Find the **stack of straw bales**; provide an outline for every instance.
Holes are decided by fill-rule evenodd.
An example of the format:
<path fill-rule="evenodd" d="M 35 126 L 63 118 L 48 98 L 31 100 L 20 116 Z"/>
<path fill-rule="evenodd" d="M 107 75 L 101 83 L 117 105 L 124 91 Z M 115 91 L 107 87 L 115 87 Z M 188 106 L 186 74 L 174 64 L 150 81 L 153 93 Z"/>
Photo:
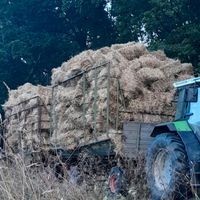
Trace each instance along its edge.
<path fill-rule="evenodd" d="M 72 148 L 83 142 L 87 143 L 90 140 L 102 136 L 107 132 L 116 139 L 116 135 L 111 133 L 115 129 L 121 129 L 120 122 L 127 120 L 131 120 L 143 122 L 160 122 L 173 120 L 175 108 L 172 102 L 174 94 L 173 82 L 192 77 L 193 69 L 191 64 L 186 63 L 182 64 L 179 60 L 170 59 L 161 51 L 149 52 L 143 44 L 131 42 L 126 44 L 117 44 L 110 47 L 105 47 L 96 51 L 88 50 L 72 58 L 68 61 L 63 63 L 61 67 L 52 70 L 52 85 L 57 85 L 54 90 L 54 98 L 53 102 L 54 108 L 54 124 L 55 130 L 51 138 L 51 142 L 68 148 Z M 84 72 L 87 71 L 86 75 L 81 75 L 67 82 L 68 79 Z M 101 68 L 96 66 L 102 65 Z M 108 66 L 111 69 L 108 71 Z"/>
<path fill-rule="evenodd" d="M 20 150 L 37 151 L 41 143 L 43 145 L 49 142 L 45 141 L 49 139 L 50 120 L 49 115 L 50 109 L 50 105 L 51 89 L 48 87 L 38 86 L 34 86 L 28 83 L 15 90 L 9 91 L 9 98 L 7 102 L 3 106 L 5 112 L 5 116 L 6 120 L 5 119 L 6 143 L 6 148 L 15 152 L 19 152 Z"/>
<path fill-rule="evenodd" d="M 37 123 L 34 122 L 38 116 L 37 108 L 34 108 L 28 113 L 19 111 L 28 108 L 32 103 L 33 108 L 35 103 L 31 101 L 14 106 L 19 103 L 36 95 L 40 97 L 49 112 L 51 111 L 53 132 L 48 138 L 50 143 L 68 149 L 74 148 L 78 145 L 109 137 L 113 138 L 119 149 L 121 148 L 120 139 L 121 122 L 128 120 L 132 120 L 142 122 L 162 122 L 172 120 L 174 115 L 175 108 L 172 102 L 174 94 L 173 82 L 192 77 L 192 65 L 187 63 L 182 64 L 179 60 L 170 59 L 161 51 L 149 52 L 143 44 L 131 42 L 126 44 L 117 44 L 110 47 L 105 47 L 95 51 L 91 50 L 85 51 L 78 55 L 63 63 L 61 67 L 52 70 L 52 110 L 49 107 L 51 96 L 51 92 L 48 87 L 34 86 L 27 84 L 9 93 L 9 100 L 4 104 L 4 108 L 6 115 L 6 124 L 8 143 L 12 146 L 17 146 L 17 139 L 23 136 L 24 146 L 29 149 L 36 149 L 41 141 L 41 137 L 37 134 L 38 128 Z M 41 111 L 47 121 L 49 121 L 45 111 Z M 49 124 L 45 127 L 40 129 L 45 129 L 50 126 Z M 21 113 L 18 117 L 15 113 Z M 31 134 L 27 133 L 31 130 Z"/>

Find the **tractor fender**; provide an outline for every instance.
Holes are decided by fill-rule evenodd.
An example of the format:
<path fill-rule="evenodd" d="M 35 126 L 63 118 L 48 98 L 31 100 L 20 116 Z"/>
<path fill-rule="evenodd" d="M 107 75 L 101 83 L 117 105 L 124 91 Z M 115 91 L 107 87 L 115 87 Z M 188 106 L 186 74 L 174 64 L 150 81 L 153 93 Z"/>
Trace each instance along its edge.
<path fill-rule="evenodd" d="M 160 134 L 163 133 L 170 132 L 174 132 L 174 133 L 176 132 L 176 128 L 175 128 L 173 123 L 164 123 L 162 124 L 156 125 L 153 130 L 151 134 L 151 137 L 155 137 Z"/>
<path fill-rule="evenodd" d="M 191 162 L 200 162 L 200 143 L 196 135 L 191 128 L 187 121 L 183 120 L 185 121 L 178 121 L 167 123 L 162 124 L 155 126 L 151 134 L 151 137 L 155 137 L 160 134 L 165 133 L 173 133 L 178 135 L 181 139 L 185 147 L 188 157 Z"/>

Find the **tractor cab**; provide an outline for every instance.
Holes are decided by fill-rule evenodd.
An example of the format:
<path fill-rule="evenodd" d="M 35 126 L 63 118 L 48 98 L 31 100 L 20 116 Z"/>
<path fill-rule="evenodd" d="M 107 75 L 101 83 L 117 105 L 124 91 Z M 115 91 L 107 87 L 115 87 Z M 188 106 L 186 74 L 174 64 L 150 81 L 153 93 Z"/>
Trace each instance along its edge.
<path fill-rule="evenodd" d="M 198 133 L 199 132 L 200 132 L 200 87 L 200 77 L 196 78 L 194 78 L 174 83 L 174 87 L 176 88 L 177 92 L 176 91 L 177 96 L 176 97 L 177 103 L 175 119 L 176 121 L 179 120 L 187 120 L 193 130 Z"/>

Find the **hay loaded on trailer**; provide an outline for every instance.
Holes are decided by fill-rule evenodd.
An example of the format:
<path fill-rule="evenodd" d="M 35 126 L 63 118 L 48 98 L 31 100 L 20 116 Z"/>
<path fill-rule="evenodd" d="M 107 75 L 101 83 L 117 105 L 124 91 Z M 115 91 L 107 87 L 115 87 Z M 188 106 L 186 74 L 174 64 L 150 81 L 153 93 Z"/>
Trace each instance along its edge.
<path fill-rule="evenodd" d="M 93 155 L 104 157 L 112 157 L 117 153 L 126 157 L 134 157 L 133 152 L 146 151 L 147 146 L 152 139 L 149 135 L 149 131 L 153 129 L 155 123 L 148 123 L 136 121 L 121 121 L 121 115 L 131 115 L 132 111 L 125 109 L 125 100 L 121 90 L 119 80 L 114 77 L 110 77 L 110 63 L 106 63 L 92 68 L 87 71 L 73 71 L 68 78 L 64 81 L 51 87 L 35 86 L 30 84 L 26 84 L 15 91 L 11 91 L 10 101 L 19 101 L 16 105 L 9 105 L 8 101 L 5 106 L 6 110 L 6 118 L 4 122 L 4 131 L 6 152 L 21 153 L 26 157 L 32 156 L 38 158 L 37 154 L 40 154 L 41 150 L 52 152 L 54 154 L 62 154 L 64 160 L 77 158 L 80 153 L 84 151 Z M 82 97 L 75 98 L 68 92 L 72 93 L 77 90 L 76 86 L 81 88 Z M 103 78 L 106 83 L 104 88 L 99 88 L 98 82 Z M 104 107 L 100 107 L 101 98 L 98 93 L 99 91 L 103 92 Z M 105 70 L 104 77 L 99 78 L 96 76 L 101 70 Z M 93 73 L 92 83 L 87 80 L 89 73 Z M 112 95 L 114 92 L 114 98 L 110 96 L 110 87 L 112 87 Z M 35 96 L 28 99 L 29 95 L 34 91 Z M 79 107 L 76 107 L 76 103 L 83 104 Z M 88 86 L 93 88 L 88 90 Z M 91 98 L 89 103 L 87 98 Z M 67 113 L 63 113 L 65 108 Z M 61 109 L 59 112 L 57 109 Z M 114 82 L 115 86 L 112 85 Z"/>
<path fill-rule="evenodd" d="M 75 162 L 81 152 L 85 152 L 102 157 L 105 162 L 110 160 L 111 157 L 117 154 L 124 158 L 128 157 L 133 158 L 140 151 L 145 151 L 148 145 L 151 140 L 150 133 L 156 123 L 174 120 L 175 108 L 172 102 L 174 94 L 173 83 L 177 81 L 192 77 L 192 65 L 186 63 L 182 64 L 180 61 L 167 58 L 165 54 L 161 51 L 153 52 L 148 52 L 143 44 L 131 42 L 127 44 L 113 45 L 110 47 L 105 47 L 96 51 L 88 50 L 72 58 L 60 67 L 52 70 L 52 77 L 51 86 L 46 87 L 27 84 L 9 92 L 9 100 L 4 104 L 5 116 L 4 126 L 5 128 L 4 135 L 7 152 L 22 153 L 24 156 L 31 155 L 38 160 L 36 155 L 47 151 L 53 154 L 60 154 L 63 159 L 71 162 Z"/>

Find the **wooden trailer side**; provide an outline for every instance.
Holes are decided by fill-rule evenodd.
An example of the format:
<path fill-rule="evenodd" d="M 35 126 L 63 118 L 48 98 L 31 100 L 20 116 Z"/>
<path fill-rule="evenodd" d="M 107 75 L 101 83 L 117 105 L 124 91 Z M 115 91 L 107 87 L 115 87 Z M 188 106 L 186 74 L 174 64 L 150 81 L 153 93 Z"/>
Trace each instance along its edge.
<path fill-rule="evenodd" d="M 139 152 L 143 152 L 145 153 L 153 138 L 149 136 L 153 129 L 156 124 L 152 123 L 143 123 L 139 122 L 129 121 L 130 122 L 125 122 L 123 125 L 123 138 L 124 136 L 123 145 L 123 152 L 125 156 L 125 157 L 132 158 L 136 156 Z"/>

